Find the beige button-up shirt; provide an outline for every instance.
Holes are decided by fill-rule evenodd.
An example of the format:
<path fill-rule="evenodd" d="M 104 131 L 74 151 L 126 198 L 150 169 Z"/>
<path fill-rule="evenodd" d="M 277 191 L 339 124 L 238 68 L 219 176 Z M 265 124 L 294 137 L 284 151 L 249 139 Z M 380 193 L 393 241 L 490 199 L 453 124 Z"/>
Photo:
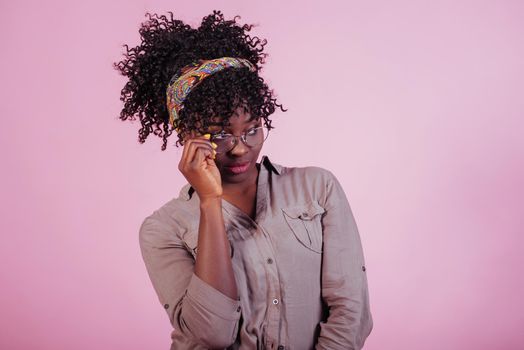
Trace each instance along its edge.
<path fill-rule="evenodd" d="M 227 200 L 221 200 L 227 235 L 230 243 L 233 267 L 240 300 L 232 299 L 206 283 L 194 274 L 200 212 L 198 195 L 188 183 L 182 188 L 178 197 L 165 204 L 145 219 L 140 227 L 139 239 L 142 255 L 153 286 L 173 326 L 171 349 L 291 349 L 295 350 L 314 349 L 361 349 L 373 326 L 370 308 L 365 263 L 359 232 L 349 204 L 341 185 L 331 171 L 318 167 L 285 167 L 272 162 L 263 155 L 258 179 L 255 221 Z"/>

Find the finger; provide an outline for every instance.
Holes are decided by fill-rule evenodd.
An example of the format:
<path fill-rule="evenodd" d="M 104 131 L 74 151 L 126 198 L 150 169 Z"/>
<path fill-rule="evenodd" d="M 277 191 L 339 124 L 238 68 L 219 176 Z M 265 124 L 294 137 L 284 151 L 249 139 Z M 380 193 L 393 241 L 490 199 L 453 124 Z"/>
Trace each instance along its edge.
<path fill-rule="evenodd" d="M 187 141 L 184 145 L 183 153 L 181 157 L 181 163 L 184 164 L 191 162 L 194 152 L 191 145 L 194 143 L 201 143 L 203 142 L 209 144 L 211 148 L 212 147 L 210 141 L 209 143 L 208 139 L 203 136 L 196 136 L 192 138 L 187 140 Z"/>
<path fill-rule="evenodd" d="M 214 150 L 210 149 L 209 146 L 200 144 L 194 144 L 189 151 L 188 154 L 186 166 L 192 169 L 199 167 L 202 163 L 206 157 L 213 157 L 215 153 Z"/>
<path fill-rule="evenodd" d="M 195 130 L 190 130 L 185 136 L 184 134 L 183 141 L 184 147 L 182 157 L 180 158 L 184 159 L 184 163 L 186 161 L 187 153 L 192 140 L 196 139 L 199 135 L 197 134 Z"/>
<path fill-rule="evenodd" d="M 198 147 L 195 151 L 195 155 L 193 159 L 190 164 L 191 168 L 196 169 L 200 168 L 207 158 L 212 155 L 212 151 L 211 151 L 206 147 Z"/>
<path fill-rule="evenodd" d="M 215 167 L 215 168 L 217 167 L 214 159 L 216 158 L 212 157 L 214 158 L 208 158 L 210 157 L 206 158 L 206 160 L 208 167 Z"/>
<path fill-rule="evenodd" d="M 208 150 L 210 155 L 215 153 L 213 147 L 212 147 L 210 142 L 207 141 L 193 140 L 189 146 L 188 149 L 185 161 L 185 164 L 189 164 L 193 162 L 195 156 L 199 148 L 203 148 Z"/>

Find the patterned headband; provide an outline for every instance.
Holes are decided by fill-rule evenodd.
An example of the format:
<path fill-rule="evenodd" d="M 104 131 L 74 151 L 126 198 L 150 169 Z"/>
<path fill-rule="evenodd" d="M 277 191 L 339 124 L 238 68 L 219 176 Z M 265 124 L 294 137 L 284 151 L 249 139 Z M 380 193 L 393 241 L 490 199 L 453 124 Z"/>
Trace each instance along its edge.
<path fill-rule="evenodd" d="M 200 83 L 207 77 L 226 68 L 238 68 L 247 67 L 252 72 L 256 71 L 256 67 L 252 63 L 247 60 L 242 58 L 226 57 L 202 61 L 188 66 L 182 69 L 182 75 L 175 74 L 171 79 L 166 90 L 167 102 L 167 106 L 169 113 L 169 122 L 173 127 L 175 121 L 179 116 L 179 112 L 183 107 L 183 103 L 192 89 Z"/>

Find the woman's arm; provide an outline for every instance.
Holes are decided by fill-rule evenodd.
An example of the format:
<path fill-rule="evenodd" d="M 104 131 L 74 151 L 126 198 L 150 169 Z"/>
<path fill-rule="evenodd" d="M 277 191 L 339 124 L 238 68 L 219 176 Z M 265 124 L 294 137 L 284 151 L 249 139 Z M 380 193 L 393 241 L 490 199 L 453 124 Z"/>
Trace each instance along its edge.
<path fill-rule="evenodd" d="M 188 251 L 172 225 L 167 225 L 169 218 L 167 213 L 156 212 L 151 216 L 145 219 L 140 228 L 139 235 L 140 246 L 144 262 L 151 281 L 160 301 L 168 315 L 173 327 L 191 341 L 202 345 L 206 348 L 225 348 L 234 343 L 237 334 L 240 316 L 240 302 L 238 298 L 232 298 L 218 290 L 215 286 L 200 278 L 195 272 L 195 262 L 192 256 Z M 197 260 L 203 256 L 200 246 L 197 255 Z"/>
<path fill-rule="evenodd" d="M 236 283 L 232 266 L 230 247 L 225 230 L 225 227 L 222 210 L 221 197 L 201 200 L 200 205 L 200 216 L 198 246 L 198 253 L 196 257 L 195 270 L 195 274 L 207 283 L 232 299 L 238 299 L 238 295 Z"/>
<path fill-rule="evenodd" d="M 325 212 L 322 219 L 323 232 L 322 289 L 322 297 L 329 309 L 328 321 L 320 323 L 321 330 L 316 346 L 316 350 L 325 349 L 333 350 L 340 349 L 361 349 L 373 326 L 372 316 L 370 310 L 368 289 L 363 250 L 357 226 L 348 201 L 340 183 L 332 173 L 328 171 L 324 203 Z"/>
<path fill-rule="evenodd" d="M 154 286 L 160 298 L 171 302 L 166 302 L 164 306 L 168 312 L 173 326 L 188 338 L 210 348 L 225 348 L 235 342 L 240 312 L 240 304 L 232 265 L 229 242 L 227 238 L 222 211 L 222 190 L 220 174 L 214 162 L 214 151 L 209 139 L 209 135 L 198 136 L 194 135 L 184 141 L 184 149 L 179 165 L 179 169 L 196 191 L 200 204 L 198 235 L 198 252 L 194 262 L 174 233 L 169 233 L 155 221 L 146 219 L 140 230 L 140 242 L 145 263 Z"/>
<path fill-rule="evenodd" d="M 223 192 L 220 173 L 214 161 L 215 153 L 212 143 L 209 141 L 210 133 L 198 137 L 195 132 L 185 139 L 183 153 L 178 168 L 195 190 L 198 196 L 200 204 L 200 211 L 198 245 L 198 252 L 195 265 L 195 274 L 205 282 L 232 299 L 238 299 L 238 293 L 231 260 L 229 241 L 226 234 L 221 202 Z"/>

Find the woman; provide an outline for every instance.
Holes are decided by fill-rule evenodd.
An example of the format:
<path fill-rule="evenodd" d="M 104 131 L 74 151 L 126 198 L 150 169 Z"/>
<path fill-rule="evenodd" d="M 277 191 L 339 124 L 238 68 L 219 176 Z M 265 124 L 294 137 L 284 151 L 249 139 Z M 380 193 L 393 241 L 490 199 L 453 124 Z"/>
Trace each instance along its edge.
<path fill-rule="evenodd" d="M 183 150 L 178 168 L 188 181 L 179 195 L 148 216 L 140 227 L 139 239 L 142 255 L 153 286 L 173 326 L 171 349 L 361 349 L 372 328 L 363 252 L 356 224 L 342 187 L 331 172 L 319 167 L 285 167 L 271 161 L 265 156 L 256 163 L 271 126 L 270 115 L 278 108 L 285 111 L 258 73 L 265 56 L 263 49 L 266 42 L 248 35 L 251 25 L 237 25 L 236 19 L 226 21 L 219 11 L 204 18 L 198 30 L 170 17 L 151 15 L 140 29 L 141 45 L 128 50 L 125 59 L 114 66 L 129 79 L 121 93 L 125 104 L 120 117 L 124 120 L 138 114 L 142 124 L 139 141 L 143 143 L 150 132 L 163 137 L 162 151 L 166 148 L 167 137 L 175 130 Z"/>

